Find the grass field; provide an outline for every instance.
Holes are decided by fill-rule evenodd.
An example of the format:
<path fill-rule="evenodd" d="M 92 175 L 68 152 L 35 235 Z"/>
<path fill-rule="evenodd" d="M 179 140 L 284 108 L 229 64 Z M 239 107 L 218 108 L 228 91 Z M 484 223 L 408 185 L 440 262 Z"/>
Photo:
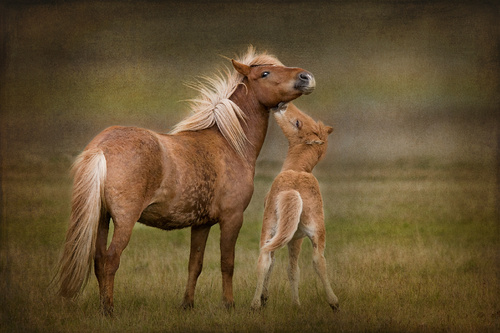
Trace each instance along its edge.
<path fill-rule="evenodd" d="M 440 332 L 500 332 L 500 273 L 498 72 L 498 7 L 486 1 L 460 5 L 450 1 L 420 2 L 388 1 L 274 2 L 140 1 L 45 1 L 1 2 L 2 66 L 0 72 L 1 134 L 0 332 Z M 62 302 L 49 290 L 70 215 L 71 180 L 68 172 L 73 159 L 95 135 L 109 125 L 134 125 L 165 132 L 186 115 L 186 105 L 177 101 L 195 97 L 182 83 L 222 68 L 226 59 L 245 50 L 249 43 L 278 56 L 287 65 L 309 69 L 318 80 L 315 92 L 296 101 L 300 108 L 335 128 L 327 156 L 316 168 L 325 204 L 328 270 L 334 291 L 339 296 L 341 311 L 333 314 L 311 264 L 311 246 L 306 240 L 301 258 L 301 308 L 292 307 L 286 277 L 286 249 L 279 252 L 271 283 L 270 299 L 266 309 L 256 313 L 249 310 L 256 282 L 255 270 L 265 194 L 281 166 L 287 145 L 273 119 L 257 167 L 254 192 L 237 244 L 234 282 L 236 307 L 231 313 L 222 308 L 218 225 L 212 228 L 192 312 L 180 308 L 187 276 L 189 229 L 168 232 L 137 225 L 122 258 L 115 285 L 115 318 L 111 320 L 99 316 L 97 284 L 93 276 L 81 297 L 76 302 Z"/>
<path fill-rule="evenodd" d="M 403 169 L 396 165 L 319 168 L 317 172 L 325 200 L 328 269 L 333 287 L 341 301 L 341 312 L 333 314 L 325 301 L 322 288 L 311 265 L 309 241 L 305 243 L 301 259 L 301 309 L 291 305 L 286 276 L 286 250 L 279 251 L 271 286 L 271 297 L 266 310 L 256 313 L 250 311 L 249 306 L 256 282 L 255 270 L 262 210 L 262 198 L 279 166 L 261 163 L 256 180 L 256 193 L 250 206 L 238 241 L 234 284 L 237 307 L 230 313 L 221 306 L 221 287 L 217 225 L 213 228 L 207 247 L 204 270 L 199 280 L 194 310 L 186 311 L 179 309 L 188 270 L 189 230 L 167 232 L 137 225 L 130 244 L 124 253 L 115 284 L 116 319 L 102 319 L 98 313 L 98 292 L 94 276 L 80 299 L 73 303 L 65 303 L 51 295 L 48 289 L 63 238 L 69 206 L 70 179 L 66 175 L 70 162 L 67 158 L 55 156 L 42 161 L 18 161 L 4 173 L 5 216 L 8 221 L 5 229 L 8 245 L 2 247 L 3 291 L 2 331 L 174 331 L 251 332 L 356 331 L 437 331 L 462 332 L 496 331 L 500 330 L 498 225 L 495 208 L 495 183 L 491 168 L 478 165 L 428 166 L 408 165 Z M 29 163 L 36 163 L 39 168 L 35 169 Z"/>

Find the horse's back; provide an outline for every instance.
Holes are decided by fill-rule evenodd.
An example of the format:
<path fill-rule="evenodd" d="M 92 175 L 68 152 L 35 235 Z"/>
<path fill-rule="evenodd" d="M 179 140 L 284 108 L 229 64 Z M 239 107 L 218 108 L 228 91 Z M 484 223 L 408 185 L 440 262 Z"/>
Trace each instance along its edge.
<path fill-rule="evenodd" d="M 164 150 L 158 138 L 158 134 L 149 130 L 136 127 L 113 126 L 106 129 L 96 136 L 89 144 L 86 149 L 99 149 L 103 152 L 106 159 L 107 173 L 104 193 L 107 206 L 111 213 L 120 214 L 122 209 L 127 206 L 128 214 L 137 215 L 144 209 L 156 190 L 161 184 L 163 173 Z"/>

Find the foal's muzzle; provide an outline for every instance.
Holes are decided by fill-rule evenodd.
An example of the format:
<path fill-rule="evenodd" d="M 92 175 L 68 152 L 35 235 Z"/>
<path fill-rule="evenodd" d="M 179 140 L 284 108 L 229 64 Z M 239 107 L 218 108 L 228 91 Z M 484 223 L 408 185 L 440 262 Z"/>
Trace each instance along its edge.
<path fill-rule="evenodd" d="M 301 91 L 306 95 L 312 93 L 315 88 L 315 79 L 313 75 L 309 72 L 305 71 L 299 73 L 297 77 L 297 81 L 295 85 L 295 88 Z"/>

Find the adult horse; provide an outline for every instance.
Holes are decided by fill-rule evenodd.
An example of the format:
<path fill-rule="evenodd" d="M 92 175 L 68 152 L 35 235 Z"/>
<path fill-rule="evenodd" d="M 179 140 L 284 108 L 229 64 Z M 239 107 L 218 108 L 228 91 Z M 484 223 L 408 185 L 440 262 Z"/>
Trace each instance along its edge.
<path fill-rule="evenodd" d="M 311 93 L 315 86 L 313 75 L 300 68 L 285 67 L 273 56 L 266 54 L 256 54 L 252 47 L 239 61 L 231 60 L 235 71 L 227 72 L 227 77 L 208 77 L 205 84 L 199 83 L 195 86 L 201 93 L 200 98 L 193 100 L 193 114 L 175 126 L 169 134 L 161 134 L 145 129 L 133 127 L 111 127 L 98 134 L 88 145 L 75 162 L 71 218 L 58 274 L 59 294 L 68 298 L 77 297 L 90 276 L 92 261 L 99 286 L 101 309 L 104 314 L 112 316 L 114 276 L 119 266 L 121 253 L 128 244 L 134 224 L 138 221 L 146 225 L 168 230 L 191 227 L 191 243 L 188 279 L 183 301 L 184 308 L 193 307 L 195 286 L 202 267 L 205 246 L 211 226 L 219 222 L 221 232 L 220 239 L 223 302 L 227 308 L 234 306 L 232 281 L 236 240 L 243 221 L 243 214 L 252 196 L 255 164 L 266 134 L 270 109 L 305 94 Z M 108 249 L 107 242 L 110 219 L 114 222 L 114 232 Z"/>

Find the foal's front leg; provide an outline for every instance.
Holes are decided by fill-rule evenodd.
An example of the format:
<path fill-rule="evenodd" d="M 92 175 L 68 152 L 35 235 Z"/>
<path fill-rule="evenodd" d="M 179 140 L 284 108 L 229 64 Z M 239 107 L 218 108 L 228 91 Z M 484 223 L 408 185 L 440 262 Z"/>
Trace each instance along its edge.
<path fill-rule="evenodd" d="M 193 226 L 191 229 L 191 244 L 188 271 L 188 279 L 182 305 L 183 309 L 194 308 L 194 296 L 197 280 L 202 270 L 204 253 L 208 236 L 210 231 L 211 225 L 202 225 L 200 226 Z"/>

